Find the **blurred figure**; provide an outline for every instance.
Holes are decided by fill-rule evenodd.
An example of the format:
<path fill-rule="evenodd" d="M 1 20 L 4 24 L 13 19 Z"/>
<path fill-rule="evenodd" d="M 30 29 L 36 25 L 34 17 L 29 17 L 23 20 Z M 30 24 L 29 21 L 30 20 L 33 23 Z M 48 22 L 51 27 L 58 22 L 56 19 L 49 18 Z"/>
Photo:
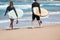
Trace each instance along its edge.
<path fill-rule="evenodd" d="M 35 18 L 36 18 L 39 24 L 39 27 L 41 25 L 42 21 L 40 20 L 40 16 L 35 15 L 33 9 L 34 7 L 38 7 L 39 9 L 40 15 L 41 13 L 40 6 L 38 2 L 36 1 L 38 0 L 34 0 L 34 3 L 32 5 L 32 25 L 33 27 L 31 28 L 34 28 L 34 22 Z"/>
<path fill-rule="evenodd" d="M 14 10 L 15 13 L 17 17 L 18 17 L 17 13 L 13 5 L 13 3 L 14 2 L 10 1 L 10 5 L 8 6 L 4 15 L 5 17 L 7 13 L 8 12 L 12 10 Z M 13 25 L 14 19 L 10 18 L 9 18 L 11 23 L 10 24 L 10 28 L 13 29 Z M 17 20 L 17 22 L 18 22 L 18 21 Z"/>

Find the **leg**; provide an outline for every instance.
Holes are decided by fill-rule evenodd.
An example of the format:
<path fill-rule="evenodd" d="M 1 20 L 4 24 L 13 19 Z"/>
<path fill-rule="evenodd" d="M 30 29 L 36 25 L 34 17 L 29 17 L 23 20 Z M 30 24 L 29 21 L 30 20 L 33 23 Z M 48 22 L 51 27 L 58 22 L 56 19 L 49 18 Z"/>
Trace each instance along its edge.
<path fill-rule="evenodd" d="M 10 19 L 11 23 L 10 24 L 10 28 L 13 29 L 13 23 L 14 19 Z"/>
<path fill-rule="evenodd" d="M 38 20 L 39 26 L 41 26 L 42 22 L 41 20 Z"/>
<path fill-rule="evenodd" d="M 40 20 L 38 20 L 39 25 L 40 27 Z"/>
<path fill-rule="evenodd" d="M 36 18 L 38 22 L 39 26 L 41 26 L 42 21 L 41 21 L 39 16 L 36 16 Z"/>
<path fill-rule="evenodd" d="M 32 25 L 33 27 L 31 28 L 34 28 L 34 24 L 35 16 L 36 15 L 32 14 Z"/>
<path fill-rule="evenodd" d="M 32 20 L 32 25 L 33 27 L 31 28 L 34 28 L 34 20 Z"/>

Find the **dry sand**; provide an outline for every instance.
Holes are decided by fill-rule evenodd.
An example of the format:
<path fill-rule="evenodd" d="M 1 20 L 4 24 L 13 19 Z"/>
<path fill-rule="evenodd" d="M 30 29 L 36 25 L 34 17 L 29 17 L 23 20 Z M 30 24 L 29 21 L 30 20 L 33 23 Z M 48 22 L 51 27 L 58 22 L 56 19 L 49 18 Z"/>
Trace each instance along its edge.
<path fill-rule="evenodd" d="M 60 24 L 53 24 L 55 25 L 51 25 L 43 26 L 43 28 L 33 28 L 35 29 L 28 28 L 22 29 L 18 28 L 20 29 L 8 30 L 1 30 L 0 28 L 0 40 L 60 40 Z"/>

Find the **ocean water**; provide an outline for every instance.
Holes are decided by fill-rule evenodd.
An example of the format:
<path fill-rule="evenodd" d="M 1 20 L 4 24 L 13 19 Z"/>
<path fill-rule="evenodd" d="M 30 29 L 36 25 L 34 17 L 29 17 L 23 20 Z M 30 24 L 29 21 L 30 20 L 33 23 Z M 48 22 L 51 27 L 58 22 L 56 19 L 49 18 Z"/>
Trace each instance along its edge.
<path fill-rule="evenodd" d="M 57 24 L 60 24 L 60 2 L 39 2 L 41 7 L 47 9 L 49 13 L 48 12 L 48 16 L 44 17 L 41 17 L 42 23 L 42 25 Z M 32 25 L 32 21 L 31 23 L 32 17 L 31 6 L 32 2 L 24 2 L 26 3 L 22 2 L 14 2 L 14 7 L 17 9 L 18 8 L 23 10 L 24 14 L 22 18 L 18 20 L 20 21 L 18 22 L 20 23 L 16 24 L 16 19 L 14 22 L 14 27 L 20 28 L 31 27 Z M 10 21 L 7 14 L 5 17 L 4 14 L 8 5 L 9 5 L 9 2 L 0 2 L 0 29 L 9 28 Z M 35 24 L 33 25 L 38 26 L 38 24 L 37 20 L 35 20 Z"/>

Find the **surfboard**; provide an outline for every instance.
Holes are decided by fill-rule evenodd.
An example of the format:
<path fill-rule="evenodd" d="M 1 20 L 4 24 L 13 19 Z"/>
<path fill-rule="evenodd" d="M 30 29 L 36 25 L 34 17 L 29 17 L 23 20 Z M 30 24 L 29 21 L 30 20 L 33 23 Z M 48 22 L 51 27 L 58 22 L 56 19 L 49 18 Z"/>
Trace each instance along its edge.
<path fill-rule="evenodd" d="M 12 10 L 8 12 L 8 14 L 9 18 L 13 19 L 17 19 L 17 17 L 14 11 L 15 10 Z M 16 9 L 17 15 L 18 15 L 18 19 L 21 18 L 22 18 L 23 14 L 23 10 L 21 9 Z"/>
<path fill-rule="evenodd" d="M 41 13 L 40 15 L 38 7 L 34 7 L 33 10 L 34 14 L 38 16 L 44 17 L 48 15 L 48 11 L 44 8 L 39 8 L 41 9 Z"/>

